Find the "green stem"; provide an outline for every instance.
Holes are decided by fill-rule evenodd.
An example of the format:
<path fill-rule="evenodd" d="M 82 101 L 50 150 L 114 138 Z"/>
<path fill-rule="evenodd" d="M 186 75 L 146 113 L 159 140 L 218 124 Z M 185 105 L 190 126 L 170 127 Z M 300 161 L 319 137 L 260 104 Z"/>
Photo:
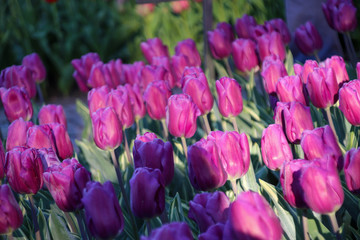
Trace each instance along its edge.
<path fill-rule="evenodd" d="M 337 136 L 333 121 L 331 116 L 330 107 L 329 107 L 325 109 L 326 115 L 327 113 L 328 122 L 332 130 L 337 141 L 338 143 L 338 136 Z"/>
<path fill-rule="evenodd" d="M 136 134 L 139 135 L 140 135 L 140 130 L 139 119 L 138 119 L 134 122 L 136 122 Z"/>
<path fill-rule="evenodd" d="M 126 133 L 126 129 L 124 129 L 123 132 L 124 138 L 124 142 L 125 150 L 127 158 L 129 164 L 133 165 L 132 157 L 131 156 L 128 143 Z"/>
<path fill-rule="evenodd" d="M 78 233 L 78 231 L 76 229 L 75 224 L 73 220 L 68 212 L 64 212 L 65 218 L 67 222 L 69 225 L 69 227 L 72 233 Z"/>
<path fill-rule="evenodd" d="M 163 129 L 163 136 L 165 140 L 168 140 L 168 129 L 166 124 L 165 119 L 161 119 L 161 121 Z"/>
<path fill-rule="evenodd" d="M 181 140 L 184 152 L 186 159 L 187 161 L 188 157 L 187 150 L 187 146 L 185 137 L 181 137 Z"/>
<path fill-rule="evenodd" d="M 335 214 L 336 213 L 332 213 L 328 214 L 329 217 L 330 218 L 333 230 L 333 232 L 336 236 L 336 239 L 338 240 L 342 240 L 342 238 L 339 232 L 339 229 L 337 221 Z"/>
<path fill-rule="evenodd" d="M 230 119 L 233 125 L 235 131 L 238 132 L 239 132 L 238 129 L 237 123 L 235 117 L 230 117 Z"/>
<path fill-rule="evenodd" d="M 235 180 L 231 180 L 230 182 L 233 190 L 233 192 L 236 198 L 237 195 L 239 195 L 239 190 L 237 186 L 236 179 Z"/>
<path fill-rule="evenodd" d="M 37 219 L 37 217 L 35 207 L 34 201 L 32 195 L 28 195 L 30 203 L 31 212 L 32 216 L 32 219 L 34 227 L 35 234 L 36 240 L 42 240 L 40 233 L 39 226 Z"/>
<path fill-rule="evenodd" d="M 320 59 L 317 51 L 314 51 L 314 55 L 318 63 L 319 62 L 320 64 L 321 60 Z"/>
<path fill-rule="evenodd" d="M 208 135 L 209 133 L 210 135 L 211 130 L 209 122 L 207 118 L 207 115 L 205 114 L 203 115 L 202 116 L 205 126 L 205 129 Z"/>
<path fill-rule="evenodd" d="M 232 72 L 229 62 L 229 58 L 228 58 L 224 59 L 224 60 L 228 74 L 230 78 L 234 78 Z"/>
<path fill-rule="evenodd" d="M 309 238 L 308 231 L 309 233 L 308 226 L 308 220 L 306 216 L 305 217 L 305 212 L 304 210 L 302 216 L 302 220 L 303 230 L 304 240 L 309 240 Z"/>
<path fill-rule="evenodd" d="M 80 213 L 77 211 L 75 214 L 78 224 L 81 234 L 81 238 L 84 240 L 87 240 L 88 238 L 88 237 L 84 229 L 82 218 Z"/>

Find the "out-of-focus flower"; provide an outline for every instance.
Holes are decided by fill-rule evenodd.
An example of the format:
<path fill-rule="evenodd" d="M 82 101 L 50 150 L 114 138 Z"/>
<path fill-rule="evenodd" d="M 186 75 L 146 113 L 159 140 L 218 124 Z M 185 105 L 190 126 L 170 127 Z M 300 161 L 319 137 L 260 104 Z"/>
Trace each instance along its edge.
<path fill-rule="evenodd" d="M 356 66 L 357 78 L 358 79 L 360 79 L 360 62 L 358 62 Z"/>
<path fill-rule="evenodd" d="M 154 230 L 151 233 L 148 237 L 143 236 L 142 235 L 141 240 L 161 240 L 165 239 L 180 240 L 193 240 L 193 236 L 190 227 L 184 222 L 173 222 L 171 223 L 162 225 L 161 227 Z"/>
<path fill-rule="evenodd" d="M 181 87 L 183 87 L 187 80 L 192 78 L 196 78 L 200 76 L 201 73 L 204 73 L 201 68 L 197 67 L 185 67 L 183 74 L 180 81 L 181 85 Z"/>
<path fill-rule="evenodd" d="M 248 39 L 238 39 L 233 42 L 232 43 L 233 53 L 233 57 L 236 68 L 243 72 L 248 72 L 252 69 L 258 66 L 258 58 L 256 52 L 256 45 L 252 40 Z"/>
<path fill-rule="evenodd" d="M 319 64 L 327 68 L 332 68 L 335 74 L 335 75 L 337 82 L 341 87 L 342 83 L 349 81 L 349 77 L 346 69 L 346 65 L 344 59 L 340 56 L 333 56 L 330 58 L 328 58 L 322 63 Z"/>
<path fill-rule="evenodd" d="M 33 109 L 32 104 L 29 97 L 27 93 L 23 88 L 16 87 L 12 87 L 6 90 L 4 88 L 0 88 L 0 94 L 4 109 L 5 114 L 9 122 L 12 122 L 17 119 L 22 118 L 27 121 L 31 119 L 33 114 Z"/>
<path fill-rule="evenodd" d="M 355 30 L 357 25 L 357 21 L 356 14 L 357 10 L 354 5 L 352 0 L 331 0 L 326 2 L 322 3 L 322 8 L 327 21 L 330 27 L 334 29 L 339 32 L 347 32 Z"/>
<path fill-rule="evenodd" d="M 187 59 L 189 66 L 200 67 L 201 65 L 201 58 L 199 53 L 196 47 L 196 44 L 194 40 L 190 39 L 185 39 L 185 40 L 178 42 L 178 43 L 175 48 L 175 55 L 181 55 L 181 54 L 187 57 Z"/>
<path fill-rule="evenodd" d="M 153 3 L 148 3 L 146 4 L 137 4 L 136 7 L 136 12 L 140 15 L 144 17 L 148 15 L 153 12 L 155 8 L 155 4 Z"/>
<path fill-rule="evenodd" d="M 109 92 L 107 96 L 106 106 L 108 106 L 112 107 L 115 111 L 120 121 L 123 128 L 124 129 L 131 127 L 134 122 L 134 118 L 132 106 L 131 101 L 129 97 L 127 89 L 123 86 L 120 86 L 116 89 L 114 89 Z"/>
<path fill-rule="evenodd" d="M 43 105 L 38 114 L 39 124 L 58 123 L 63 124 L 67 129 L 67 125 L 65 112 L 62 106 L 63 105 L 48 104 L 50 105 Z"/>
<path fill-rule="evenodd" d="M 106 86 L 102 86 L 102 87 L 93 89 L 88 92 L 88 96 L 87 97 L 89 110 L 90 116 L 99 109 L 102 108 L 106 107 L 107 96 L 110 91 L 110 89 Z"/>
<path fill-rule="evenodd" d="M 222 240 L 223 238 L 224 224 L 222 223 L 216 223 L 218 224 L 211 225 L 207 230 L 207 231 L 199 235 L 198 238 L 200 240 Z"/>
<path fill-rule="evenodd" d="M 257 25 L 255 18 L 246 14 L 244 14 L 242 18 L 238 18 L 236 21 L 235 28 L 237 34 L 239 38 L 243 38 L 248 39 L 252 37 L 252 32 L 253 28 Z"/>
<path fill-rule="evenodd" d="M 111 77 L 107 74 L 107 70 L 105 69 L 105 65 L 103 62 L 99 61 L 95 63 L 92 66 L 87 83 L 91 88 L 98 88 L 108 84 L 106 83 L 109 82 L 109 78 Z"/>
<path fill-rule="evenodd" d="M 344 170 L 345 178 L 348 189 L 352 192 L 358 194 L 360 194 L 360 173 L 359 175 L 360 169 L 360 148 L 356 148 L 358 149 L 352 149 L 346 153 L 345 157 Z"/>
<path fill-rule="evenodd" d="M 122 63 L 121 59 L 114 59 L 116 60 L 112 60 L 107 63 L 103 65 L 106 78 L 106 84 L 111 88 L 115 88 L 120 85 L 125 84 L 125 82 L 122 77 Z"/>
<path fill-rule="evenodd" d="M 1 201 L 0 210 L 0 215 L 2 216 L 0 219 L 0 234 L 10 234 L 15 230 L 21 226 L 23 222 L 23 217 L 22 212 L 19 205 L 16 200 L 9 186 L 5 184 L 1 185 L 0 186 L 0 203 Z"/>
<path fill-rule="evenodd" d="M 123 64 L 122 67 L 122 82 L 128 83 L 128 84 L 132 85 L 136 83 L 139 84 L 141 79 L 139 73 L 144 66 L 145 66 L 144 62 L 140 61 L 138 61 L 131 64 Z"/>
<path fill-rule="evenodd" d="M 217 59 L 222 59 L 227 57 L 231 54 L 232 50 L 232 46 L 231 44 L 234 39 L 234 35 L 233 34 L 231 25 L 227 23 L 223 22 L 218 24 L 216 29 L 207 32 L 207 37 L 209 44 L 210 49 L 214 58 Z"/>
<path fill-rule="evenodd" d="M 284 20 L 283 20 L 279 18 L 275 19 L 272 19 L 268 21 L 265 22 L 265 25 L 267 29 L 271 29 L 281 34 L 284 44 L 288 44 L 291 40 L 291 35 L 289 30 Z"/>
<path fill-rule="evenodd" d="M 301 69 L 301 73 L 300 71 L 299 75 L 301 78 L 303 84 L 306 84 L 308 80 L 308 76 L 312 71 L 313 73 L 314 69 L 319 67 L 317 61 L 313 60 L 306 60 L 303 67 Z"/>
<path fill-rule="evenodd" d="M 29 97 L 30 98 L 31 98 L 35 97 L 36 93 L 36 85 L 34 77 L 31 70 L 25 66 L 22 65 L 18 66 L 13 65 L 2 70 L 0 74 L 0 87 L 3 87 L 8 89 L 12 87 L 16 87 L 23 88 L 27 93 Z"/>
<path fill-rule="evenodd" d="M 26 56 L 22 59 L 22 65 L 26 66 L 28 68 L 32 71 L 33 77 L 35 80 L 35 81 L 39 83 L 44 81 L 46 77 L 46 70 L 44 65 L 41 59 L 37 53 L 33 53 Z"/>
<path fill-rule="evenodd" d="M 171 2 L 171 7 L 173 12 L 177 14 L 179 14 L 184 11 L 188 9 L 190 6 L 190 2 L 188 1 L 173 1 L 175 2 Z"/>
<path fill-rule="evenodd" d="M 4 178 L 5 170 L 4 171 L 5 159 L 5 151 L 3 147 L 1 139 L 0 140 L 0 180 Z"/>
<path fill-rule="evenodd" d="M 303 25 L 299 26 L 296 30 L 295 35 L 295 42 L 300 51 L 306 55 L 310 55 L 314 53 L 314 51 L 320 50 L 323 46 L 323 42 L 321 37 L 318 31 L 313 24 L 309 21 Z"/>
<path fill-rule="evenodd" d="M 346 118 L 351 124 L 356 126 L 360 125 L 360 94 L 359 96 L 360 90 L 360 80 L 354 80 L 347 83 L 345 83 L 339 91 L 339 108 L 343 113 Z"/>
<path fill-rule="evenodd" d="M 308 105 L 306 99 L 305 95 L 303 91 L 303 84 L 299 76 L 295 75 L 296 76 L 287 76 L 279 78 L 278 82 L 276 84 L 276 92 L 278 97 L 281 102 L 289 102 L 296 101 L 301 103 L 304 105 Z"/>
<path fill-rule="evenodd" d="M 272 55 L 265 58 L 262 64 L 262 68 L 261 75 L 262 76 L 265 90 L 268 94 L 272 94 L 276 93 L 276 84 L 279 78 L 284 77 L 288 75 L 285 67 L 283 63 L 277 56 L 273 55 Z"/>
<path fill-rule="evenodd" d="M 160 79 L 154 79 L 157 80 L 163 80 L 167 81 L 170 87 L 170 88 L 174 88 L 177 85 L 179 85 L 178 81 L 175 75 L 172 64 L 171 59 L 172 58 L 164 57 L 153 57 L 152 64 L 152 65 L 157 66 L 166 70 L 163 77 L 157 77 Z"/>
<path fill-rule="evenodd" d="M 139 73 L 140 77 L 140 81 L 139 85 L 142 91 L 143 92 L 151 82 L 153 82 L 157 80 L 161 80 L 166 81 L 169 79 L 169 75 L 172 74 L 166 70 L 163 66 L 147 65 L 143 67 Z"/>
<path fill-rule="evenodd" d="M 285 47 L 281 36 L 279 32 L 273 31 L 274 32 L 264 34 L 261 36 L 257 38 L 258 48 L 259 54 L 261 61 L 264 61 L 265 57 L 272 55 L 277 55 L 282 62 L 285 59 L 286 55 Z"/>
<path fill-rule="evenodd" d="M 144 56 L 149 63 L 152 64 L 152 58 L 155 57 L 163 57 L 161 56 L 169 57 L 168 49 L 166 45 L 165 46 L 160 38 L 152 38 L 154 39 L 149 39 L 146 41 L 141 43 L 140 46 Z"/>
<path fill-rule="evenodd" d="M 149 85 L 145 91 L 143 97 L 146 104 L 146 108 L 150 118 L 157 120 L 164 119 L 166 116 L 166 108 L 168 100 L 168 99 L 171 95 L 171 92 L 167 83 L 167 82 L 161 80 L 157 80 L 149 84 Z"/>
<path fill-rule="evenodd" d="M 6 145 L 6 150 L 9 151 L 15 147 L 20 146 L 26 146 L 27 137 L 27 133 L 28 129 L 34 125 L 31 121 L 25 121 L 21 118 L 19 118 L 11 123 L 8 128 L 8 131 Z"/>
<path fill-rule="evenodd" d="M 188 58 L 184 55 L 175 55 L 171 57 L 171 63 L 173 71 L 174 77 L 175 82 L 173 86 L 169 86 L 171 87 L 178 86 L 176 87 L 181 87 L 181 79 L 183 75 L 184 69 L 189 66 Z"/>
<path fill-rule="evenodd" d="M 135 121 L 142 119 L 145 115 L 146 114 L 146 110 L 143 98 L 138 85 L 136 84 L 135 83 L 132 87 L 130 84 L 125 84 L 125 89 L 126 87 L 129 96 Z"/>
<path fill-rule="evenodd" d="M 243 108 L 243 104 L 241 91 L 241 87 L 238 82 L 234 79 L 233 79 L 226 77 L 222 77 L 221 79 L 216 81 L 216 90 L 218 95 L 219 109 L 220 113 L 225 117 L 231 117 L 239 115 L 242 112 Z"/>

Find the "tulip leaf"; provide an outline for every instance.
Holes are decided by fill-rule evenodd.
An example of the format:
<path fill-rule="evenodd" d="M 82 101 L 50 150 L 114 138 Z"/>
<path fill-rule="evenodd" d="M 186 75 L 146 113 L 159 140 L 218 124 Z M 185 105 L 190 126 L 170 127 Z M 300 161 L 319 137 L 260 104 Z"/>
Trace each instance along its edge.
<path fill-rule="evenodd" d="M 84 139 L 88 139 L 90 135 L 91 137 L 92 131 L 92 125 L 89 113 L 89 109 L 88 108 L 81 100 L 77 99 L 76 102 L 76 109 L 79 114 L 82 118 L 84 123 L 84 129 L 83 127 L 82 138 Z"/>
<path fill-rule="evenodd" d="M 173 199 L 170 205 L 170 213 L 169 211 L 170 218 L 170 222 L 176 221 L 179 222 L 183 222 L 185 221 L 183 209 L 181 204 L 181 200 L 179 195 L 177 192 Z"/>
<path fill-rule="evenodd" d="M 40 231 L 40 233 L 42 237 L 42 239 L 50 239 L 50 234 L 47 222 L 45 217 L 41 209 L 39 207 L 38 209 L 38 220 Z"/>
<path fill-rule="evenodd" d="M 228 72 L 226 70 L 218 61 L 214 60 L 213 61 L 214 65 L 219 77 L 219 78 L 224 77 L 229 77 Z M 225 60 L 226 62 L 226 59 Z"/>
<path fill-rule="evenodd" d="M 250 160 L 250 164 L 249 169 L 245 175 L 240 179 L 242 188 L 246 191 L 250 190 L 256 192 L 258 192 L 258 185 L 256 181 L 256 178 L 252 162 Z M 254 144 L 257 145 L 257 143 Z"/>
<path fill-rule="evenodd" d="M 293 68 L 294 62 L 292 52 L 289 50 L 288 50 L 286 55 L 285 66 L 286 69 L 289 76 L 292 75 L 294 75 L 294 66 Z"/>
<path fill-rule="evenodd" d="M 66 223 L 64 219 L 60 216 L 61 212 L 61 211 L 52 205 L 49 220 L 49 226 L 51 233 L 53 239 L 70 240 L 77 239 L 69 230 L 66 225 Z"/>

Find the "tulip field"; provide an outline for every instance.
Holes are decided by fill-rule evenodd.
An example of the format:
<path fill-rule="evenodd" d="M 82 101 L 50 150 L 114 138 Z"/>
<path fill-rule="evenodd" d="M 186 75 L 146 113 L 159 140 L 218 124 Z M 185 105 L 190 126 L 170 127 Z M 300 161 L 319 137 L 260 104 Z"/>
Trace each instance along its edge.
<path fill-rule="evenodd" d="M 132 62 L 117 57 L 105 62 L 98 52 L 88 52 L 69 61 L 72 73 L 71 80 L 87 98 L 85 102 L 79 99 L 74 102 L 84 127 L 81 136 L 71 139 L 68 132 L 71 127 L 63 105 L 48 103 L 47 82 L 52 69 L 47 69 L 42 56 L 35 52 L 23 56 L 17 64 L 0 69 L 0 108 L 8 121 L 6 134 L 0 131 L 0 240 L 11 239 L 61 240 L 74 239 L 189 240 L 224 240 L 247 239 L 261 240 L 300 239 L 360 239 L 360 63 L 357 59 L 359 49 L 352 41 L 351 34 L 357 27 L 357 9 L 352 0 L 328 0 L 323 2 L 321 11 L 330 27 L 343 37 L 343 54 L 324 57 L 319 54 L 326 42 L 312 22 L 307 20 L 291 33 L 284 19 L 274 18 L 259 22 L 250 14 L 239 15 L 233 22 L 215 22 L 211 31 L 204 32 L 205 44 L 199 43 L 198 39 L 176 39 L 171 50 L 164 42 L 161 35 L 143 40 L 133 52 L 141 52 L 142 57 Z M 201 1 L 176 1 L 168 4 L 175 16 L 201 5 Z M 154 3 L 138 6 L 140 16 L 148 16 L 158 7 Z M 292 42 L 308 59 L 304 62 L 297 61 L 290 48 Z M 211 68 L 199 49 L 199 45 L 211 53 Z M 45 0 L 55 12 L 58 0 Z"/>

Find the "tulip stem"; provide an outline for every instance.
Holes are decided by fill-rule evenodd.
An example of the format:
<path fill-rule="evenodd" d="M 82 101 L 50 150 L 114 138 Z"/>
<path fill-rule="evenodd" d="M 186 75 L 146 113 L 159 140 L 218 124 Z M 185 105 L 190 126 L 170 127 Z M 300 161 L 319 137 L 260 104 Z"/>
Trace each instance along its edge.
<path fill-rule="evenodd" d="M 202 117 L 204 121 L 205 127 L 205 131 L 206 129 L 207 134 L 210 134 L 211 130 L 209 122 L 207 118 L 207 117 L 206 113 L 205 115 L 202 115 Z"/>
<path fill-rule="evenodd" d="M 161 121 L 163 129 L 163 136 L 165 140 L 168 140 L 168 131 L 167 126 L 165 120 L 166 119 L 161 119 Z"/>
<path fill-rule="evenodd" d="M 78 233 L 78 231 L 77 231 L 73 220 L 68 212 L 64 212 L 65 218 L 69 225 L 69 227 L 72 233 Z"/>
<path fill-rule="evenodd" d="M 77 211 L 75 214 L 78 224 L 81 234 L 81 239 L 85 240 L 89 239 L 88 238 L 84 229 L 83 224 L 82 218 L 79 212 Z"/>
<path fill-rule="evenodd" d="M 126 134 L 126 129 L 123 130 L 124 140 L 125 150 L 127 158 L 129 164 L 133 165 L 133 164 L 129 148 Z"/>
<path fill-rule="evenodd" d="M 7 235 L 7 239 L 9 240 L 13 240 L 14 239 L 12 235 L 12 233 L 11 233 Z"/>
<path fill-rule="evenodd" d="M 133 231 L 135 235 L 135 239 L 139 239 L 138 233 L 134 216 L 131 210 L 129 202 L 127 196 L 124 186 L 123 180 L 122 179 L 122 175 L 119 166 L 114 150 L 110 150 L 110 152 L 114 166 L 118 180 L 125 204 L 125 206 L 130 216 L 130 220 L 133 228 Z"/>
<path fill-rule="evenodd" d="M 319 56 L 317 51 L 314 51 L 314 55 L 318 63 L 322 62 L 321 61 L 320 57 Z"/>
<path fill-rule="evenodd" d="M 43 105 L 44 104 L 44 100 L 41 88 L 39 83 L 36 84 L 36 85 L 38 96 L 40 101 L 40 105 Z"/>
<path fill-rule="evenodd" d="M 306 216 L 305 215 L 305 211 L 303 211 L 302 216 L 302 222 L 303 228 L 304 240 L 309 240 L 308 229 L 308 220 Z"/>
<path fill-rule="evenodd" d="M 140 129 L 139 120 L 138 119 L 134 122 L 136 122 L 136 134 L 139 135 L 140 135 Z"/>
<path fill-rule="evenodd" d="M 230 119 L 233 125 L 235 131 L 238 132 L 239 132 L 238 129 L 237 123 L 235 117 L 230 117 Z"/>
<path fill-rule="evenodd" d="M 228 74 L 230 78 L 233 78 L 233 76 L 229 62 L 229 58 L 225 58 L 227 59 L 224 59 L 225 64 Z"/>
<path fill-rule="evenodd" d="M 239 190 L 237 186 L 236 179 L 230 181 L 233 191 L 233 192 L 236 198 L 237 195 L 239 195 Z"/>
<path fill-rule="evenodd" d="M 35 207 L 34 201 L 32 197 L 32 195 L 28 195 L 30 204 L 31 211 L 32 215 L 32 219 L 34 227 L 35 234 L 36 240 L 40 240 L 42 239 L 40 233 L 39 229 L 39 225 L 37 219 Z"/>
<path fill-rule="evenodd" d="M 151 223 L 149 219 L 147 219 L 145 220 L 148 232 L 148 237 L 150 235 L 152 230 L 151 225 Z"/>
<path fill-rule="evenodd" d="M 357 59 L 355 50 L 352 42 L 351 37 L 349 32 L 347 32 L 343 34 L 345 43 L 346 43 L 346 46 L 349 57 L 350 57 L 351 64 L 355 69 L 356 65 Z"/>
<path fill-rule="evenodd" d="M 188 157 L 187 150 L 187 146 L 185 137 L 182 136 L 181 139 L 182 144 L 184 152 L 186 159 L 187 161 Z"/>
<path fill-rule="evenodd" d="M 334 125 L 333 121 L 331 116 L 330 107 L 329 107 L 325 109 L 327 115 L 328 121 L 329 124 L 332 130 L 337 141 L 338 143 L 338 138 Z"/>
<path fill-rule="evenodd" d="M 338 240 L 342 240 L 342 238 L 339 232 L 339 229 L 337 221 L 335 214 L 336 213 L 332 213 L 328 214 L 329 217 L 330 218 L 333 230 L 333 232 L 336 236 L 336 239 Z"/>

